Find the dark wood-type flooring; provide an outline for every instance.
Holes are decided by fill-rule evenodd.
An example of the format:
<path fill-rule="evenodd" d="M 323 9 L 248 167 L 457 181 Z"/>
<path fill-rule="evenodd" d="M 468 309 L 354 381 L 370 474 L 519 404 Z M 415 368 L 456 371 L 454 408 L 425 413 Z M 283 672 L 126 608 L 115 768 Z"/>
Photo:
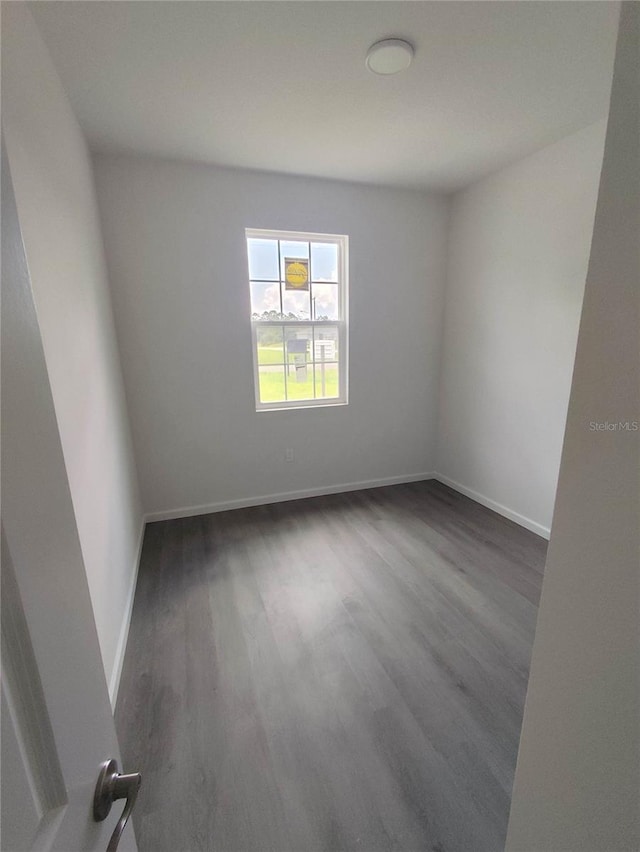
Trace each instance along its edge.
<path fill-rule="evenodd" d="M 116 717 L 125 769 L 144 773 L 134 821 L 140 852 L 363 850 L 428 850 L 432 852 L 497 852 L 503 850 L 546 546 L 542 539 L 434 481 L 349 493 L 151 524 L 147 526 Z"/>

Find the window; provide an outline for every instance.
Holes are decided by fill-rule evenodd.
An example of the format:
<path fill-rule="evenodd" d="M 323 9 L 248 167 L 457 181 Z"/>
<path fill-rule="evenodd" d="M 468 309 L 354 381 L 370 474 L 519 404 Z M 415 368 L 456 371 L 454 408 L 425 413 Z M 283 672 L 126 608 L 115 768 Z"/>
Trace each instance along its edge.
<path fill-rule="evenodd" d="M 348 240 L 346 236 L 246 229 L 250 289 L 256 410 L 266 410 L 347 404 L 347 262 Z"/>

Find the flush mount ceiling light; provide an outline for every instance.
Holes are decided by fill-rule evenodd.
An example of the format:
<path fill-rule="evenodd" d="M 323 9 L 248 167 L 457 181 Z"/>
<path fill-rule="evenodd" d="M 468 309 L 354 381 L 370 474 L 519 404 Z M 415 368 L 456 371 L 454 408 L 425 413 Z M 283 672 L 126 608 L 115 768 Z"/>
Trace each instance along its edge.
<path fill-rule="evenodd" d="M 414 52 L 413 46 L 406 40 L 394 38 L 388 38 L 375 43 L 369 48 L 366 59 L 366 67 L 375 74 L 384 75 L 389 75 L 398 73 L 408 68 L 412 60 Z"/>

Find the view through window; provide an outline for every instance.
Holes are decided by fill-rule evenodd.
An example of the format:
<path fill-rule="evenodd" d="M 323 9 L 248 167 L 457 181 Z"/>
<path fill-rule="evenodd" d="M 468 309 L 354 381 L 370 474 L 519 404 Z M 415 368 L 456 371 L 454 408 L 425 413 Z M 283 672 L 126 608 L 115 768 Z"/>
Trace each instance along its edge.
<path fill-rule="evenodd" d="M 348 240 L 346 236 L 258 230 L 247 229 L 246 233 L 251 303 L 256 406 L 258 410 L 347 403 L 347 256 Z"/>

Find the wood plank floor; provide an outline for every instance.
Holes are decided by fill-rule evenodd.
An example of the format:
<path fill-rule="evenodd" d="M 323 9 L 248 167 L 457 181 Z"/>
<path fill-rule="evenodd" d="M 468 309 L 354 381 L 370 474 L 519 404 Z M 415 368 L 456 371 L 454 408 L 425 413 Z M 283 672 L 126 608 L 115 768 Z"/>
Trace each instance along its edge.
<path fill-rule="evenodd" d="M 147 527 L 116 717 L 126 770 L 141 770 L 144 781 L 133 819 L 141 852 L 363 850 L 429 850 L 433 852 L 498 852 L 503 849 L 546 546 L 542 539 L 434 481 L 369 490 L 152 524 Z"/>

